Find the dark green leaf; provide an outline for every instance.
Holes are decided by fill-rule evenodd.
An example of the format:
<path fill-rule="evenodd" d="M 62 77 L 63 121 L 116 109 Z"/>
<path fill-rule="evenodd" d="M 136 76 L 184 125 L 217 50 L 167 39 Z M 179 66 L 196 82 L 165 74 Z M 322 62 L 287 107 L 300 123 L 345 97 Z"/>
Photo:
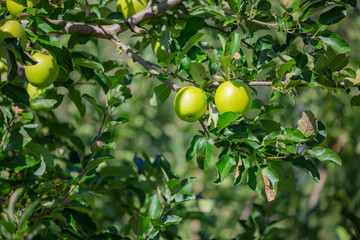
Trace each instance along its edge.
<path fill-rule="evenodd" d="M 217 124 L 218 133 L 223 129 L 225 128 L 233 122 L 237 120 L 240 116 L 241 114 L 231 112 L 227 112 L 223 114 L 219 117 Z"/>
<path fill-rule="evenodd" d="M 82 97 L 83 98 L 89 102 L 93 107 L 96 111 L 99 117 L 99 119 L 102 119 L 102 117 L 104 113 L 103 109 L 101 107 L 96 101 L 93 97 L 87 94 L 83 94 Z"/>
<path fill-rule="evenodd" d="M 320 175 L 317 168 L 316 167 L 312 162 L 312 161 L 305 159 L 305 157 L 299 157 L 295 158 L 288 158 L 284 160 L 289 163 L 299 168 L 312 175 L 314 181 L 319 182 L 320 178 Z"/>
<path fill-rule="evenodd" d="M 331 25 L 338 22 L 343 19 L 346 15 L 346 9 L 345 7 L 341 7 L 337 6 L 339 7 L 335 7 L 321 14 L 319 18 L 319 22 L 324 25 Z"/>
<path fill-rule="evenodd" d="M 48 149 L 43 146 L 43 145 L 32 142 L 26 145 L 26 149 L 35 159 L 39 160 L 44 161 L 49 168 L 53 169 L 54 167 L 54 160 L 51 154 Z"/>
<path fill-rule="evenodd" d="M 235 160 L 232 156 L 228 155 L 223 155 L 216 164 L 216 166 L 218 174 L 217 179 L 213 182 L 216 183 L 220 183 L 225 179 L 232 168 L 236 165 L 236 161 Z"/>
<path fill-rule="evenodd" d="M 139 215 L 135 215 L 131 217 L 130 221 L 131 227 L 133 231 L 137 236 L 141 236 L 143 233 L 147 232 L 150 226 L 151 226 L 151 222 L 149 217 L 144 217 Z"/>
<path fill-rule="evenodd" d="M 250 188 L 259 196 L 261 195 L 261 191 L 258 180 L 258 176 L 260 172 L 260 168 L 259 168 L 256 166 L 249 168 L 247 172 L 247 183 Z"/>
<path fill-rule="evenodd" d="M 151 99 L 150 100 L 150 105 L 155 106 L 157 106 L 161 104 L 167 100 L 170 95 L 171 91 L 170 87 L 164 84 L 163 84 L 156 86 L 154 89 L 154 93 Z"/>
<path fill-rule="evenodd" d="M 8 83 L 9 84 L 5 84 L 1 89 L 1 92 L 6 96 L 12 100 L 16 103 L 22 103 L 28 106 L 29 106 L 29 96 L 25 89 L 15 85 Z"/>

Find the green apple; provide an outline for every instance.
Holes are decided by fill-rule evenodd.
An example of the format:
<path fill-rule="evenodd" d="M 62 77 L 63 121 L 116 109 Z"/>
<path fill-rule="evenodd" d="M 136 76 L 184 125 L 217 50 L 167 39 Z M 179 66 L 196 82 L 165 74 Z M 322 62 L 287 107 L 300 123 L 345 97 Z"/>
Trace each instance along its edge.
<path fill-rule="evenodd" d="M 6 0 L 6 6 L 11 15 L 15 16 L 26 9 L 27 8 L 31 8 L 35 5 L 41 1 L 39 0 L 27 0 L 27 7 L 24 6 L 20 4 L 13 0 Z"/>
<path fill-rule="evenodd" d="M 206 95 L 204 91 L 196 87 L 190 86 L 181 88 L 175 97 L 174 104 L 175 111 L 178 117 L 183 120 L 189 122 L 193 122 L 201 118 L 205 114 L 207 107 L 207 100 Z"/>
<path fill-rule="evenodd" d="M 22 26 L 18 21 L 14 20 L 7 20 L 0 28 L 0 43 L 6 39 L 9 38 L 20 38 L 22 41 L 22 43 L 25 47 L 27 41 L 26 34 Z"/>
<path fill-rule="evenodd" d="M 118 12 L 122 12 L 125 18 L 129 18 L 130 17 L 136 13 L 146 8 L 148 4 L 148 0 L 118 0 L 117 3 L 117 10 Z"/>
<path fill-rule="evenodd" d="M 34 110 L 45 110 L 40 106 L 34 106 L 33 104 L 36 97 L 40 94 L 46 91 L 45 89 L 38 88 L 34 86 L 30 83 L 28 83 L 26 90 L 28 93 L 30 97 L 29 101 L 30 105 L 30 107 Z"/>
<path fill-rule="evenodd" d="M 215 96 L 215 104 L 220 114 L 228 112 L 232 112 L 242 114 L 240 115 L 245 116 L 251 106 L 252 102 L 252 94 L 250 89 L 245 83 L 236 81 L 226 81 L 220 85 L 216 91 Z"/>
<path fill-rule="evenodd" d="M 27 39 L 26 34 L 23 28 L 19 22 L 15 20 L 7 20 L 0 28 L 0 57 L 6 58 L 5 57 L 5 53 L 2 44 L 3 41 L 8 38 L 20 38 L 21 40 L 21 42 L 24 48 L 26 48 Z"/>
<path fill-rule="evenodd" d="M 168 51 L 166 50 L 165 46 L 162 46 L 159 41 L 152 41 L 152 49 L 157 58 L 162 61 L 167 62 L 169 59 L 170 55 Z"/>
<path fill-rule="evenodd" d="M 51 85 L 56 79 L 58 75 L 59 71 L 59 67 L 57 63 L 55 58 L 53 56 L 41 53 L 36 53 L 32 56 L 37 62 L 37 64 L 29 66 L 25 66 L 25 74 L 29 82 L 30 83 L 34 86 L 38 88 L 45 88 Z"/>

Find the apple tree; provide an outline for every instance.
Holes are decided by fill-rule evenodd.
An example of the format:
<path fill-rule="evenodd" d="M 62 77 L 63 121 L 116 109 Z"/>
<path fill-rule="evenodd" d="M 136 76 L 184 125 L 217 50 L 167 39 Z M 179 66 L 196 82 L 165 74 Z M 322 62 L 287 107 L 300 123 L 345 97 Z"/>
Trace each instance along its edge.
<path fill-rule="evenodd" d="M 306 91 L 336 99 L 339 94 L 346 99 L 348 108 L 359 106 L 359 71 L 349 55 L 350 47 L 335 27 L 347 21 L 347 13 L 356 9 L 356 0 L 337 1 L 317 0 L 199 0 L 195 1 L 173 0 L 85 0 L 81 1 L 65 0 L 8 0 L 0 2 L 0 70 L 1 74 L 0 127 L 0 234 L 6 239 L 165 239 L 189 239 L 193 236 L 185 223 L 212 225 L 212 216 L 193 208 L 205 197 L 195 186 L 216 186 L 213 194 L 237 202 L 235 191 L 243 191 L 241 204 L 253 203 L 253 196 L 264 204 L 254 204 L 253 211 L 243 219 L 231 219 L 241 227 L 229 234 L 236 239 L 281 239 L 290 236 L 266 216 L 282 212 L 276 210 L 281 200 L 294 193 L 303 172 L 323 187 L 321 170 L 328 165 L 340 172 L 342 160 L 327 138 L 329 124 L 300 103 Z M 198 230 L 198 239 L 222 238 L 222 234 Z M 341 229 L 355 239 L 360 233 L 354 230 Z M 229 184 L 231 194 L 221 187 Z"/>

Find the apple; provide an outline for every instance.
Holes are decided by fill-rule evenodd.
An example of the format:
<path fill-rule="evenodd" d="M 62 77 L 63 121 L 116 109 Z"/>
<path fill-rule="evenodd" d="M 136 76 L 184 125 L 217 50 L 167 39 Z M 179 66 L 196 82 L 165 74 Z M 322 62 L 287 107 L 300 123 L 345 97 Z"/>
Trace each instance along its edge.
<path fill-rule="evenodd" d="M 20 4 L 13 0 L 6 0 L 6 6 L 11 15 L 15 16 L 26 9 L 27 8 L 31 8 L 35 5 L 41 1 L 39 0 L 27 0 L 27 7 L 24 6 Z"/>
<path fill-rule="evenodd" d="M 236 81 L 226 81 L 220 85 L 216 91 L 215 96 L 215 104 L 220 114 L 228 112 L 232 112 L 241 114 L 244 117 L 250 108 L 252 103 L 252 93 L 249 87 L 245 83 Z"/>
<path fill-rule="evenodd" d="M 175 97 L 174 104 L 175 111 L 178 117 L 183 120 L 189 122 L 193 122 L 201 118 L 205 114 L 207 107 L 207 100 L 206 95 L 204 91 L 196 87 L 190 86 L 181 88 Z"/>
<path fill-rule="evenodd" d="M 125 18 L 129 18 L 130 17 L 136 13 L 146 8 L 148 4 L 148 0 L 118 0 L 117 3 L 117 10 L 118 12 L 122 12 Z"/>
<path fill-rule="evenodd" d="M 0 57 L 6 58 L 5 57 L 5 53 L 2 44 L 3 41 L 8 38 L 20 38 L 21 40 L 21 42 L 24 48 L 26 48 L 27 39 L 26 34 L 23 28 L 19 22 L 15 20 L 7 20 L 0 28 Z"/>
<path fill-rule="evenodd" d="M 7 20 L 0 28 L 0 43 L 6 39 L 9 38 L 20 38 L 22 41 L 23 46 L 26 46 L 27 38 L 26 39 L 26 34 L 22 26 L 18 21 L 14 20 Z"/>
<path fill-rule="evenodd" d="M 28 83 L 26 90 L 30 97 L 29 101 L 30 105 L 30 107 L 34 110 L 45 110 L 40 106 L 34 106 L 33 104 L 36 97 L 40 94 L 46 91 L 45 90 L 45 89 L 38 88 L 34 86 L 30 83 Z"/>
<path fill-rule="evenodd" d="M 167 62 L 169 59 L 170 54 L 168 52 L 165 47 L 166 46 L 162 46 L 159 41 L 152 41 L 152 49 L 157 58 L 162 61 Z"/>
<path fill-rule="evenodd" d="M 59 71 L 59 67 L 57 63 L 55 58 L 53 56 L 41 53 L 36 53 L 32 56 L 37 62 L 37 64 L 29 66 L 25 66 L 25 74 L 29 82 L 30 83 L 34 86 L 38 88 L 45 88 L 52 84 L 56 79 L 58 75 Z"/>

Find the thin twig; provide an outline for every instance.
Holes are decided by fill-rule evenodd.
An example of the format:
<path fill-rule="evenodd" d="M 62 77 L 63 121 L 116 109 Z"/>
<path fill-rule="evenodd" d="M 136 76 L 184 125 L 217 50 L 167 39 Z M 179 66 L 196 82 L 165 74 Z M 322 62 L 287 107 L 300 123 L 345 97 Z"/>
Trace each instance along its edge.
<path fill-rule="evenodd" d="M 243 82 L 246 84 L 250 86 L 271 86 L 274 84 L 270 81 L 251 81 L 249 82 Z M 338 83 L 334 83 L 329 87 L 336 88 L 343 88 L 345 87 L 345 83 L 344 82 L 340 82 Z M 207 85 L 209 87 L 216 87 L 223 83 L 222 81 L 214 81 L 216 82 L 212 82 Z M 303 84 L 299 84 L 301 85 L 294 85 L 297 87 L 304 87 L 308 85 Z M 281 82 L 281 84 L 285 86 L 286 84 L 285 82 Z M 278 91 L 278 89 L 273 89 L 276 90 Z"/>
<path fill-rule="evenodd" d="M 129 47 L 118 38 L 119 37 L 113 36 L 113 42 L 134 61 L 139 63 L 146 68 L 149 73 L 162 81 L 172 89 L 175 91 L 177 91 L 181 89 L 181 87 L 180 87 L 169 80 L 162 80 L 162 76 L 161 73 L 160 73 L 151 66 L 154 64 L 151 64 L 138 55 Z"/>
<path fill-rule="evenodd" d="M 306 3 L 310 1 L 311 0 L 307 0 L 305 1 L 298 6 L 297 11 L 299 11 Z"/>
<path fill-rule="evenodd" d="M 211 138 L 211 136 L 207 128 L 201 120 L 199 120 L 200 123 L 204 131 L 208 138 Z"/>
<path fill-rule="evenodd" d="M 15 112 L 15 115 L 14 115 L 12 120 L 6 129 L 6 130 L 2 139 L 0 146 L 0 148 L 2 148 L 4 143 L 5 143 L 6 138 L 15 122 L 16 122 L 16 119 L 18 114 L 19 113 Z"/>
<path fill-rule="evenodd" d="M 94 152 L 92 152 L 89 158 L 89 160 L 86 166 L 83 170 L 76 183 L 77 184 L 72 185 L 72 186 L 68 192 L 61 198 L 63 202 L 64 201 L 65 201 L 76 188 L 76 186 L 80 184 L 82 179 L 85 175 L 87 172 L 89 166 L 94 156 Z M 105 123 L 107 117 L 110 112 L 108 114 L 108 110 L 109 108 L 107 107 L 104 114 L 101 125 L 95 138 L 94 142 L 97 142 L 99 139 L 102 133 Z M 46 211 L 40 214 L 33 216 L 37 218 L 45 216 L 49 214 L 56 208 L 55 205 L 54 205 Z"/>

